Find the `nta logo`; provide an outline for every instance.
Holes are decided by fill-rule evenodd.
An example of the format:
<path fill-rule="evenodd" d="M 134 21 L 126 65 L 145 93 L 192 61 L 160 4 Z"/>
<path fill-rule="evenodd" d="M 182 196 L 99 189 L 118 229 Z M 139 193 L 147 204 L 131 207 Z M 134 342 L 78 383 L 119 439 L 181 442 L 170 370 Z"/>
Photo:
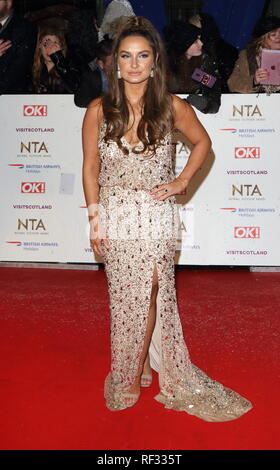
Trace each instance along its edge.
<path fill-rule="evenodd" d="M 233 117 L 238 116 L 238 115 L 242 117 L 252 117 L 256 115 L 261 116 L 262 116 L 262 114 L 258 106 L 259 105 L 242 105 L 239 107 L 233 105 L 233 109 L 232 113 Z"/>
<path fill-rule="evenodd" d="M 47 116 L 48 112 L 48 108 L 47 105 L 24 105 L 23 110 L 23 115 L 26 116 L 44 117 Z"/>
<path fill-rule="evenodd" d="M 234 158 L 239 159 L 259 159 L 260 157 L 260 147 L 235 147 L 234 152 Z"/>
<path fill-rule="evenodd" d="M 22 229 L 36 231 L 40 229 L 45 231 L 46 230 L 44 225 L 42 219 L 25 219 L 25 221 L 23 221 L 20 219 L 18 219 L 18 230 Z"/>
<path fill-rule="evenodd" d="M 243 238 L 256 239 L 260 238 L 260 227 L 234 227 L 234 238 Z"/>
<path fill-rule="evenodd" d="M 48 153 L 48 150 L 44 142 L 31 142 L 25 143 L 21 142 L 20 151 L 22 153 L 26 152 L 31 153 L 39 153 L 43 151 L 47 153 Z"/>
<path fill-rule="evenodd" d="M 262 196 L 262 194 L 258 186 L 259 185 L 243 184 L 242 184 L 238 186 L 233 184 L 232 187 L 232 196 L 234 196 L 237 194 L 241 196 L 256 196 L 254 195 Z"/>
<path fill-rule="evenodd" d="M 46 183 L 44 182 L 22 182 L 21 185 L 21 193 L 45 193 L 46 191 Z"/>
<path fill-rule="evenodd" d="M 188 147 L 187 144 L 183 143 L 178 141 L 177 143 L 176 141 L 176 150 L 177 154 L 186 153 L 187 155 L 191 152 L 190 151 Z"/>

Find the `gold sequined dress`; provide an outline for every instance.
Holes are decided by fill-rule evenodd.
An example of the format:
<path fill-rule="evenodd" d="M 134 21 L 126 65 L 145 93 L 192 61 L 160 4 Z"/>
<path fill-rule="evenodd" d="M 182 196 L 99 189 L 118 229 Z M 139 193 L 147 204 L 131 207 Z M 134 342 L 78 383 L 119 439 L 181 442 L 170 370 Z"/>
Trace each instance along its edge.
<path fill-rule="evenodd" d="M 135 149 L 122 137 L 122 145 L 127 149 L 128 155 L 114 141 L 104 142 L 104 135 L 106 124 L 102 121 L 98 143 L 101 163 L 99 178 L 100 189 L 99 198 L 101 220 L 110 244 L 110 250 L 104 249 L 104 264 L 109 288 L 111 323 L 111 369 L 105 381 L 104 394 L 107 406 L 111 410 L 121 410 L 127 407 L 124 396 L 133 383 L 137 374 L 147 326 L 153 273 L 156 265 L 158 277 L 157 314 L 155 331 L 158 337 L 153 337 L 151 346 L 158 355 L 158 366 L 160 393 L 154 398 L 166 407 L 183 411 L 207 421 L 226 421 L 236 419 L 252 408 L 251 403 L 240 395 L 208 377 L 205 373 L 192 364 L 184 339 L 176 298 L 174 260 L 178 230 L 179 215 L 175 196 L 168 197 L 164 201 L 154 200 L 148 191 L 157 185 L 171 182 L 175 177 L 173 169 L 173 146 L 171 133 L 167 134 L 154 154 L 144 153 L 135 153 Z M 142 149 L 140 143 L 137 149 Z"/>

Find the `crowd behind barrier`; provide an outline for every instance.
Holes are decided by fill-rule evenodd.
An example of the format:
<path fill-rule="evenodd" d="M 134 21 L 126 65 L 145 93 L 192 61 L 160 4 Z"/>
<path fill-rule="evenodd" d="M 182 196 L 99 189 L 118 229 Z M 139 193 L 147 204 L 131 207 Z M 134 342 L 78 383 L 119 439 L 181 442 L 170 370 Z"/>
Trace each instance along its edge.
<path fill-rule="evenodd" d="M 0 94 L 28 93 L 49 94 L 73 94 L 76 106 L 86 107 L 91 100 L 99 96 L 107 90 L 110 65 L 112 39 L 116 30 L 126 18 L 134 13 L 128 0 L 112 0 L 107 7 L 103 20 L 99 26 L 93 10 L 79 10 L 67 5 L 47 8 L 27 14 L 25 18 L 19 17 L 14 8 L 13 0 L 0 0 Z M 238 54 L 238 50 L 223 40 L 213 18 L 208 14 L 199 11 L 189 18 L 174 22 L 163 30 L 162 35 L 166 45 L 168 60 L 168 82 L 170 91 L 179 94 L 188 94 L 188 102 L 204 113 L 218 113 L 221 102 L 221 94 L 230 93 L 272 93 L 280 91 L 280 81 L 272 82 L 267 70 L 261 66 L 263 49 L 280 50 L 280 18 L 273 16 L 259 19 L 252 33 L 252 40 L 245 49 Z"/>
<path fill-rule="evenodd" d="M 279 140 L 280 124 L 279 119 L 280 93 L 269 97 L 265 94 L 222 94 L 220 111 L 214 115 L 195 111 L 211 137 L 212 150 L 205 164 L 190 184 L 186 195 L 176 197 L 181 220 L 176 263 L 184 265 L 209 265 L 280 266 L 279 236 L 280 232 L 279 202 L 280 198 L 278 179 L 280 169 L 279 158 Z M 90 247 L 88 215 L 82 187 L 82 156 L 81 130 L 85 109 L 75 106 L 72 95 L 34 95 L 0 95 L 1 160 L 0 180 L 1 215 L 0 234 L 0 261 L 26 262 L 99 263 L 102 259 L 96 257 Z M 176 146 L 175 175 L 179 175 L 186 163 L 190 152 L 188 144 L 179 135 L 173 135 Z"/>
<path fill-rule="evenodd" d="M 0 259 L 11 261 L 93 262 L 93 255 L 88 242 L 86 209 L 81 184 L 81 125 L 85 109 L 91 100 L 107 91 L 111 62 L 112 40 L 117 27 L 132 13 L 128 0 L 112 0 L 100 26 L 92 12 L 75 10 L 64 4 L 58 16 L 53 18 L 58 10 L 46 9 L 52 18 L 46 18 L 42 12 L 34 12 L 21 19 L 13 9 L 13 0 L 0 1 L 0 100 L 0 115 L 2 166 L 1 177 L 1 197 L 6 224 L 2 224 Z M 276 17 L 261 18 L 254 28 L 252 41 L 245 50 L 240 52 L 222 39 L 211 17 L 200 12 L 191 18 L 173 23 L 163 31 L 169 62 L 169 91 L 180 95 L 193 106 L 212 138 L 213 150 L 205 167 L 188 193 L 189 201 L 182 200 L 180 211 L 182 226 L 181 254 L 177 260 L 177 264 L 279 265 L 279 196 L 276 191 L 279 170 L 278 139 L 279 131 L 278 114 L 280 84 L 267 83 L 269 76 L 260 63 L 263 49 L 280 50 L 280 20 Z M 188 145 L 174 137 L 177 144 L 176 166 L 178 173 L 183 168 L 189 153 Z M 112 9 L 115 3 L 123 2 L 127 7 L 119 18 L 120 11 Z"/>

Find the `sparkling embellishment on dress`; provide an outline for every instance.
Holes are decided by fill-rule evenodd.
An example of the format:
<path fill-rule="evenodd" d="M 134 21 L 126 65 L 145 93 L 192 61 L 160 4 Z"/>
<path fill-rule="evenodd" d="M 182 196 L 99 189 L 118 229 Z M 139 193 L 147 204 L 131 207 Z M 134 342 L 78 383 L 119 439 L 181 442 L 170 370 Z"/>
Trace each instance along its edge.
<path fill-rule="evenodd" d="M 122 139 L 122 144 L 128 148 L 128 156 L 113 142 L 105 143 L 104 138 L 106 123 L 102 121 L 98 142 L 101 165 L 99 177 L 100 190 L 99 201 L 104 210 L 108 233 L 110 233 L 112 219 L 121 227 L 123 236 L 115 237 L 113 232 L 109 238 L 110 250 L 104 249 L 104 264 L 109 288 L 111 323 L 111 369 L 105 380 L 104 394 L 107 406 L 111 410 L 122 410 L 128 407 L 124 397 L 131 387 L 136 377 L 143 348 L 148 318 L 153 271 L 156 265 L 158 274 L 158 299 L 159 307 L 156 320 L 160 327 L 159 362 L 159 375 L 160 393 L 154 398 L 168 408 L 183 411 L 207 421 L 229 421 L 241 416 L 252 408 L 251 403 L 237 393 L 225 387 L 208 376 L 191 362 L 183 334 L 176 298 L 174 260 L 177 239 L 176 232 L 179 222 L 178 210 L 175 196 L 171 196 L 162 201 L 154 200 L 148 191 L 157 185 L 171 182 L 175 177 L 172 164 L 173 148 L 171 132 L 165 138 L 151 159 L 142 154 L 135 154 L 126 140 Z M 141 223 L 147 224 L 158 220 L 166 220 L 163 229 L 164 236 L 159 237 L 147 236 L 147 230 L 141 231 Z M 113 197 L 114 210 L 110 209 L 110 201 Z M 119 209 L 125 205 L 124 211 Z M 136 237 L 130 235 L 137 233 Z"/>

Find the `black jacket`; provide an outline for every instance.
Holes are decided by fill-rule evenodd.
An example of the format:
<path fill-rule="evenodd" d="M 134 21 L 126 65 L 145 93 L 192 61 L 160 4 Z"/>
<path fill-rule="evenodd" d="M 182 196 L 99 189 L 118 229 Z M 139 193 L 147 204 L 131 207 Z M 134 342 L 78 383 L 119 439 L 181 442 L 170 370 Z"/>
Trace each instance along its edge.
<path fill-rule="evenodd" d="M 74 101 L 77 107 L 87 107 L 91 100 L 95 99 L 102 95 L 102 82 L 101 73 L 98 68 L 92 70 L 89 68 L 83 73 L 80 85 L 74 96 Z"/>
<path fill-rule="evenodd" d="M 222 93 L 230 93 L 227 85 L 227 81 L 231 74 L 233 70 L 235 63 L 238 58 L 238 49 L 231 44 L 226 42 L 221 36 L 217 24 L 212 15 L 205 13 L 200 13 L 199 15 L 201 19 L 202 30 L 201 33 L 201 38 L 204 45 L 203 48 L 206 53 L 211 57 L 215 57 L 218 63 L 219 73 L 221 77 L 222 85 Z"/>
<path fill-rule="evenodd" d="M 173 62 L 170 68 L 170 72 L 168 88 L 172 93 L 181 94 L 188 94 L 186 101 L 199 110 L 204 113 L 218 113 L 221 103 L 222 83 L 218 60 L 215 57 L 204 52 L 201 56 L 191 58 L 189 62 L 184 56 L 180 57 L 177 63 Z M 199 69 L 209 75 L 213 76 L 216 80 L 213 87 L 209 87 L 192 78 L 195 69 Z"/>
<path fill-rule="evenodd" d="M 0 94 L 17 93 L 27 93 L 31 79 L 31 72 L 34 58 L 34 54 L 37 38 L 37 29 L 33 24 L 22 18 L 21 18 L 14 14 L 8 21 L 0 31 L 0 40 L 12 40 L 12 45 L 3 56 L 0 57 Z"/>

